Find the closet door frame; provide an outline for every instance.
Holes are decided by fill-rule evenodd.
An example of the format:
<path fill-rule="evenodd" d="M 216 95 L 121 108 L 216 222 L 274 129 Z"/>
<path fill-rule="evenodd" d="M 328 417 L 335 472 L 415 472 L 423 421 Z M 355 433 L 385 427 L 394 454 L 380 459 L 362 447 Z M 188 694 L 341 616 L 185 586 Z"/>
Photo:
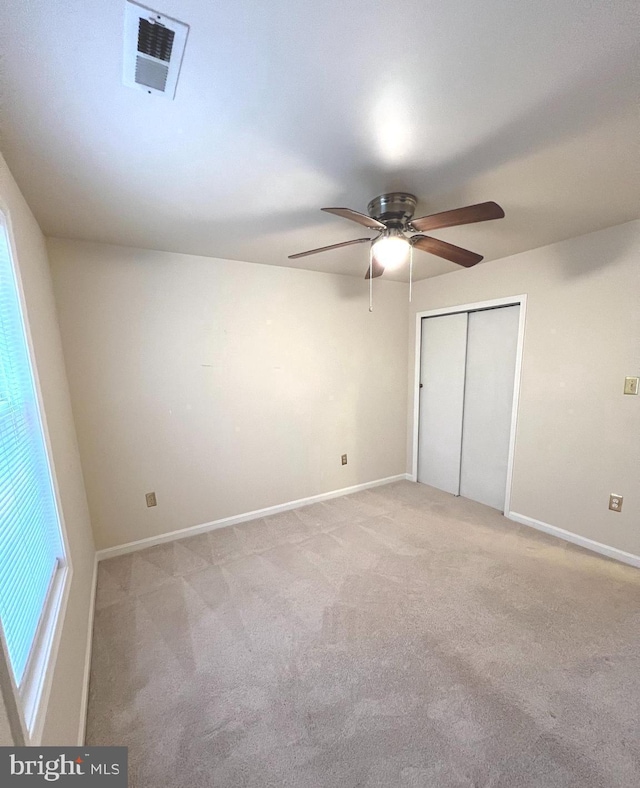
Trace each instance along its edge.
<path fill-rule="evenodd" d="M 504 510 L 505 514 L 510 512 L 511 493 L 520 386 L 525 328 L 527 295 L 522 294 L 514 296 L 467 304 L 455 305 L 416 313 L 415 356 L 413 396 L 412 465 L 411 480 L 417 481 L 418 463 L 418 442 L 420 397 L 419 395 L 421 364 L 422 319 L 425 318 L 464 312 L 470 312 L 497 307 L 519 305 L 519 319 L 512 408 Z"/>

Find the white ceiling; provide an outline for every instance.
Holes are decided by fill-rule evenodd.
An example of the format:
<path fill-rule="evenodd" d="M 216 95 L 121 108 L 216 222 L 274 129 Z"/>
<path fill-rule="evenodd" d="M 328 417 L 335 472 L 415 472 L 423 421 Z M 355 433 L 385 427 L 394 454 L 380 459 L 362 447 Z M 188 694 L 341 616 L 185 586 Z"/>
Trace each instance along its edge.
<path fill-rule="evenodd" d="M 636 218 L 640 213 L 640 98 L 639 21 L 637 0 L 530 0 L 396 0 L 389 2 L 330 0 L 151 0 L 151 7 L 191 25 L 175 102 L 124 87 L 121 73 L 124 0 L 3 0 L 0 147 L 46 234 L 362 276 L 368 262 L 364 246 L 288 262 L 287 254 L 363 235 L 361 227 L 319 212 L 321 206 L 348 206 L 364 212 L 369 198 L 388 190 L 407 190 L 419 196 L 417 216 L 485 200 L 498 201 L 508 214 L 504 220 L 439 231 L 433 234 L 493 259 Z M 454 265 L 419 252 L 418 279 L 455 269 Z"/>

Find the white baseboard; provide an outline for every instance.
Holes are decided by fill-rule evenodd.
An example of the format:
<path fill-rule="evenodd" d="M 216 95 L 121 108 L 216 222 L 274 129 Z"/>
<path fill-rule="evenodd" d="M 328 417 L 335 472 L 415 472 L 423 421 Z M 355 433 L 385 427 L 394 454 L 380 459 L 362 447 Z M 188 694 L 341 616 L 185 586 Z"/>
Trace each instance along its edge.
<path fill-rule="evenodd" d="M 85 661 L 83 675 L 83 688 L 80 712 L 80 718 L 77 745 L 82 747 L 85 743 L 89 690 L 90 672 L 93 640 L 93 629 L 95 613 L 95 606 L 97 586 L 97 578 L 98 560 L 97 553 L 94 562 L 89 612 L 87 642 L 85 656 Z"/>
<path fill-rule="evenodd" d="M 611 546 L 606 545 L 574 533 L 529 517 L 510 511 L 505 515 L 510 519 L 514 521 L 534 528 L 597 553 L 601 554 L 632 566 L 640 568 L 640 556 L 632 554 Z"/>
<path fill-rule="evenodd" d="M 397 475 L 360 484 L 257 510 L 174 531 L 97 551 L 97 561 L 103 560 L 150 547 L 155 545 L 204 533 L 213 530 L 272 515 L 300 507 L 338 497 L 401 480 L 412 480 L 409 474 L 404 473 Z"/>

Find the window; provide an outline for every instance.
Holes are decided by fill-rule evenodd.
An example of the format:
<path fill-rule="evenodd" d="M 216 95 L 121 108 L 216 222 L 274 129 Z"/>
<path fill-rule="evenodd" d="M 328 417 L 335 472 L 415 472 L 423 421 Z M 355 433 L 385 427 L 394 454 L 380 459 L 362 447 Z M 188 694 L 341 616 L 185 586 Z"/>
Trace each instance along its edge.
<path fill-rule="evenodd" d="M 61 530 L 30 358 L 29 347 L 22 315 L 20 294 L 14 269 L 6 221 L 0 212 L 0 620 L 6 652 L 13 676 L 23 723 L 28 733 L 32 729 L 50 651 L 66 573 L 66 567 Z"/>

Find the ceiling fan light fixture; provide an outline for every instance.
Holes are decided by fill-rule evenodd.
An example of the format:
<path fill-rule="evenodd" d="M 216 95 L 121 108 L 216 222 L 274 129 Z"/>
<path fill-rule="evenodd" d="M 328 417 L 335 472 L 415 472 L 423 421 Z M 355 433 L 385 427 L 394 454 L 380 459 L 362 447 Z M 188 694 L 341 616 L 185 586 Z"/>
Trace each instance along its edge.
<path fill-rule="evenodd" d="M 410 245 L 407 239 L 400 235 L 385 235 L 373 242 L 372 246 L 374 259 L 386 270 L 392 270 L 399 267 L 408 261 L 410 249 Z"/>
<path fill-rule="evenodd" d="M 356 244 L 369 243 L 369 264 L 366 270 L 365 280 L 369 280 L 370 310 L 372 309 L 372 280 L 384 274 L 386 269 L 391 270 L 409 263 L 409 297 L 411 301 L 414 249 L 445 259 L 466 268 L 476 265 L 484 258 L 480 255 L 445 241 L 423 234 L 428 231 L 502 218 L 506 213 L 496 202 L 489 201 L 416 218 L 412 218 L 418 201 L 416 196 L 407 192 L 390 192 L 379 195 L 367 205 L 368 215 L 346 207 L 326 207 L 321 210 L 349 220 L 378 233 L 378 237 L 374 239 L 364 237 L 289 255 L 291 260 Z"/>

